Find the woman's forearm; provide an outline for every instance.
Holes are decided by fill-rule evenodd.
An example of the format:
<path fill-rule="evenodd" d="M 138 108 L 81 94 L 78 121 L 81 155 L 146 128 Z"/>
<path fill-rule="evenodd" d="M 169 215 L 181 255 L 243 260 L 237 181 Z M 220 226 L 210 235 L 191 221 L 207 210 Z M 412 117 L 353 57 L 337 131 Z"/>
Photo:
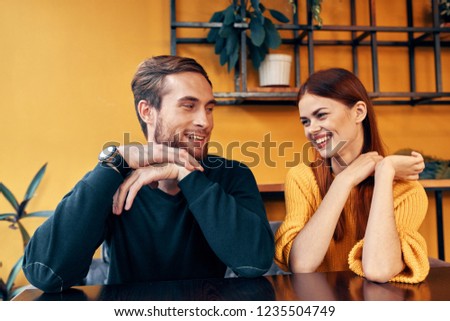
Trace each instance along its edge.
<path fill-rule="evenodd" d="M 331 186 L 317 210 L 296 237 L 291 248 L 289 261 L 291 271 L 295 273 L 306 272 L 314 272 L 322 262 L 325 255 L 328 249 L 338 221 L 352 188 L 352 185 L 342 177 L 337 176 Z"/>
<path fill-rule="evenodd" d="M 403 270 L 404 266 L 399 238 L 394 215 L 393 182 L 395 171 L 392 167 L 381 164 L 377 168 L 375 174 L 375 183 L 370 212 L 365 234 L 362 258 L 363 271 L 367 279 L 377 282 L 386 282 Z"/>

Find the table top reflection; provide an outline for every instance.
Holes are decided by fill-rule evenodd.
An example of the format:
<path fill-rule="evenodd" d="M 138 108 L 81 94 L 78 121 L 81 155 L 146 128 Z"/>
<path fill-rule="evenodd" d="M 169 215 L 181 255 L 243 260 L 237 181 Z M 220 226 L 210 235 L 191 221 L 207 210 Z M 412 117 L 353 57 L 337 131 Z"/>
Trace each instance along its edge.
<path fill-rule="evenodd" d="M 93 301 L 211 301 L 215 300 L 234 301 L 273 301 L 278 300 L 287 301 L 291 300 L 308 301 L 350 301 L 373 300 L 387 301 L 420 300 L 446 301 L 450 300 L 450 267 L 431 268 L 429 275 L 425 281 L 419 284 L 386 283 L 381 284 L 368 281 L 349 271 L 342 272 L 312 273 L 267 276 L 250 279 L 241 278 L 205 279 L 151 282 L 138 284 L 116 285 L 95 285 L 74 287 L 61 293 L 44 293 L 37 289 L 26 289 L 13 300 L 20 301 L 82 301 L 86 300 Z"/>

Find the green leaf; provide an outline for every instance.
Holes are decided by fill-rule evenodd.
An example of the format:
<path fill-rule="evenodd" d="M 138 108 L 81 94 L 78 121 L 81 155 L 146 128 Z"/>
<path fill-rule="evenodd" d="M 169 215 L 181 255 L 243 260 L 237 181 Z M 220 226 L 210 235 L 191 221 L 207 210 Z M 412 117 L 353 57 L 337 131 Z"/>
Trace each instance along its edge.
<path fill-rule="evenodd" d="M 4 279 L 0 278 L 0 299 L 4 301 L 8 300 L 8 293 L 6 289 L 6 285 L 3 280 Z"/>
<path fill-rule="evenodd" d="M 234 28 L 230 26 L 227 26 L 223 25 L 219 30 L 219 36 L 223 38 L 226 38 L 233 32 Z"/>
<path fill-rule="evenodd" d="M 30 239 L 30 237 L 26 229 L 20 221 L 17 221 L 18 227 L 19 225 L 19 230 L 20 230 L 23 242 L 23 247 L 25 248 L 28 243 Z"/>
<path fill-rule="evenodd" d="M 260 65 L 265 58 L 266 54 L 268 53 L 268 49 L 266 45 L 263 45 L 259 47 L 254 46 L 251 44 L 250 43 L 249 47 L 251 50 L 250 54 L 251 56 L 252 63 L 254 68 L 257 70 L 259 69 Z"/>
<path fill-rule="evenodd" d="M 229 59 L 228 72 L 235 68 L 237 62 L 239 57 L 239 47 L 236 47 L 232 54 L 231 55 Z"/>
<path fill-rule="evenodd" d="M 320 16 L 321 10 L 321 4 L 322 0 L 314 0 L 311 7 L 311 11 L 313 19 L 317 22 L 319 28 L 323 27 L 322 26 L 322 20 Z"/>
<path fill-rule="evenodd" d="M 265 42 L 268 47 L 272 49 L 277 49 L 281 44 L 281 38 L 279 33 L 272 22 L 268 19 L 265 19 L 264 27 L 265 29 L 266 35 Z"/>
<path fill-rule="evenodd" d="M 251 5 L 255 10 L 259 10 L 260 2 L 260 0 L 251 0 Z"/>
<path fill-rule="evenodd" d="M 3 214 L 0 214 L 0 221 L 2 220 L 6 220 L 11 222 L 12 221 L 8 218 L 13 218 L 17 216 L 17 214 L 13 213 L 7 213 Z"/>
<path fill-rule="evenodd" d="M 23 285 L 25 286 L 22 286 L 13 290 L 14 291 L 10 292 L 8 299 L 9 300 L 13 299 L 16 296 L 20 293 L 25 289 L 27 288 L 27 285 Z"/>
<path fill-rule="evenodd" d="M 11 204 L 15 211 L 18 211 L 19 207 L 17 200 L 10 190 L 2 183 L 0 183 L 0 192 L 3 193 L 3 194 L 10 204 Z"/>
<path fill-rule="evenodd" d="M 266 7 L 261 3 L 260 2 L 259 6 L 261 13 L 264 13 L 266 11 Z"/>
<path fill-rule="evenodd" d="M 252 19 L 254 19 L 258 20 L 261 25 L 264 23 L 265 18 L 262 13 L 261 11 L 258 11 L 256 12 L 252 15 L 251 16 Z"/>
<path fill-rule="evenodd" d="M 37 217 L 49 217 L 53 215 L 54 211 L 38 211 L 36 212 L 30 213 L 25 216 L 24 218 Z"/>
<path fill-rule="evenodd" d="M 250 36 L 252 43 L 256 46 L 260 46 L 264 41 L 266 34 L 264 28 L 264 26 L 260 23 L 258 19 L 252 19 L 249 24 L 250 30 Z"/>
<path fill-rule="evenodd" d="M 209 22 L 222 22 L 222 21 L 224 18 L 224 12 L 222 11 L 217 11 L 219 12 L 215 12 L 210 19 Z"/>
<path fill-rule="evenodd" d="M 228 26 L 234 24 L 235 20 L 234 7 L 235 9 L 234 5 L 231 5 L 225 9 L 224 12 L 224 17 L 223 24 Z"/>
<path fill-rule="evenodd" d="M 226 40 L 226 45 L 225 47 L 227 55 L 231 55 L 234 51 L 236 47 L 239 47 L 238 43 L 239 39 L 239 32 L 235 32 L 232 32 Z"/>
<path fill-rule="evenodd" d="M 26 200 L 22 201 L 17 212 L 18 212 L 17 215 L 18 215 L 18 219 L 20 219 L 26 214 L 25 209 L 30 200 L 31 199 L 24 199 Z"/>
<path fill-rule="evenodd" d="M 47 163 L 45 163 L 40 169 L 35 176 L 29 186 L 26 192 L 24 199 L 27 200 L 31 199 L 34 195 L 35 192 L 41 181 L 46 169 L 47 165 Z"/>
<path fill-rule="evenodd" d="M 285 23 L 289 22 L 289 20 L 284 14 L 279 11 L 273 9 L 269 9 L 271 16 L 280 22 Z"/>
<path fill-rule="evenodd" d="M 224 48 L 226 41 L 226 39 L 221 37 L 218 37 L 216 42 L 215 45 L 215 54 L 220 54 L 221 52 Z"/>
<path fill-rule="evenodd" d="M 226 50 L 222 50 L 220 54 L 220 63 L 222 66 L 226 64 L 228 61 L 228 56 Z"/>
<path fill-rule="evenodd" d="M 215 42 L 218 37 L 219 33 L 219 29 L 217 28 L 211 28 L 209 32 L 208 31 L 207 40 L 210 44 L 211 43 Z"/>
<path fill-rule="evenodd" d="M 14 284 L 14 282 L 16 278 L 22 267 L 23 260 L 23 256 L 21 256 L 17 262 L 16 262 L 11 271 L 8 277 L 6 284 L 6 289 L 8 293 L 10 292 Z"/>

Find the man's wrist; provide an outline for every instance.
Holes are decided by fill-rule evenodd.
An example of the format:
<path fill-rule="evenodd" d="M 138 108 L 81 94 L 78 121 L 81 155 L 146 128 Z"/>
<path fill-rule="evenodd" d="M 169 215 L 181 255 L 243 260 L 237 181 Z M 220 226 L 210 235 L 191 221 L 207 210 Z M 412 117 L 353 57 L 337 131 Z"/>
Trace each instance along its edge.
<path fill-rule="evenodd" d="M 178 182 L 179 182 L 192 172 L 192 171 L 187 170 L 185 167 L 178 166 L 178 174 L 177 178 Z"/>
<path fill-rule="evenodd" d="M 130 168 L 117 147 L 113 145 L 104 149 L 100 154 L 98 158 L 102 164 L 113 168 L 121 174 L 123 178 L 127 177 L 129 173 L 133 170 Z"/>

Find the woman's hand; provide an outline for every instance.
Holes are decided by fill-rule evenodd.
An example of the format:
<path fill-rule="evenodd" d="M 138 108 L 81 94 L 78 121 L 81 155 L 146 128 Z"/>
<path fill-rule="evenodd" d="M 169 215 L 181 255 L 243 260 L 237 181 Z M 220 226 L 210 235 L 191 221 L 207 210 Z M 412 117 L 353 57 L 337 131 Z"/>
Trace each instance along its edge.
<path fill-rule="evenodd" d="M 356 186 L 368 177 L 373 174 L 378 163 L 383 160 L 383 157 L 376 152 L 369 152 L 364 154 L 359 155 L 353 162 L 340 173 L 336 178 L 344 178 L 349 181 L 352 187 Z"/>
<path fill-rule="evenodd" d="M 394 155 L 386 156 L 380 163 L 377 167 L 375 171 L 383 170 L 387 167 L 391 168 L 394 172 L 394 179 L 401 180 L 416 180 L 419 178 L 419 174 L 422 172 L 425 167 L 423 158 L 421 154 L 413 151 L 410 156 L 400 155 Z"/>

